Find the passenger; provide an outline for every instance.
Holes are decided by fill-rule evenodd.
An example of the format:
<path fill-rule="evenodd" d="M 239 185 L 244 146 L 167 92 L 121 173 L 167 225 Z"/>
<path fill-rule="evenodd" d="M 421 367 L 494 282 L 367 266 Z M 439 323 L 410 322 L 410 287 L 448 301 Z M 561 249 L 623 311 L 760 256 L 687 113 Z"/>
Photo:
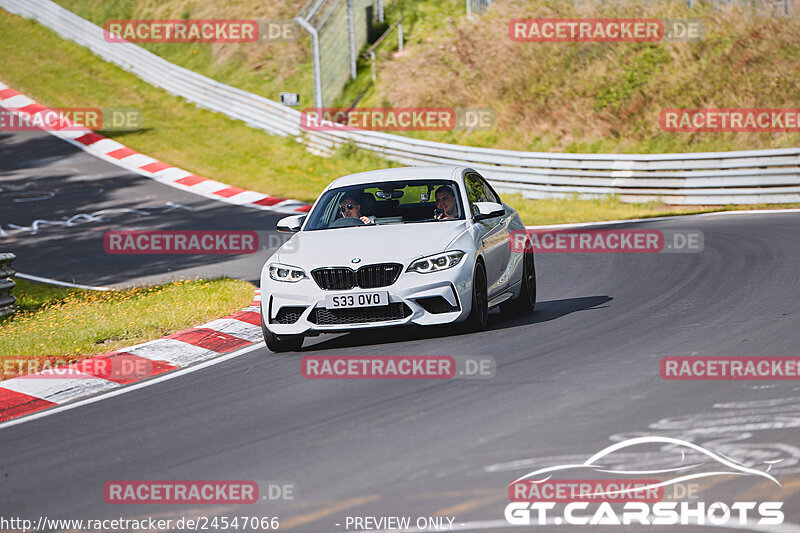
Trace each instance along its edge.
<path fill-rule="evenodd" d="M 445 185 L 438 188 L 435 193 L 436 210 L 433 217 L 439 220 L 454 219 L 458 217 L 458 209 L 456 197 L 451 187 Z"/>
<path fill-rule="evenodd" d="M 359 202 L 353 196 L 348 194 L 341 199 L 339 203 L 339 209 L 344 218 L 358 218 L 365 224 L 374 224 L 374 217 L 363 216 L 360 211 L 361 207 Z"/>

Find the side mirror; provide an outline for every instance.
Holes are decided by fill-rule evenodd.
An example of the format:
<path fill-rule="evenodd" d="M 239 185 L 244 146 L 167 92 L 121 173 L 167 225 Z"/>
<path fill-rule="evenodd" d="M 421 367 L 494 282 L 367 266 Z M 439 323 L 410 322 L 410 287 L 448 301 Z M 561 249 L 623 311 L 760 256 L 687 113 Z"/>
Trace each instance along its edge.
<path fill-rule="evenodd" d="M 286 217 L 280 220 L 277 224 L 277 231 L 287 233 L 294 233 L 299 231 L 307 215 L 303 214 L 304 215 L 294 215 Z"/>
<path fill-rule="evenodd" d="M 505 215 L 505 209 L 502 204 L 491 202 L 475 202 L 473 205 L 473 220 L 477 222 L 486 219 L 498 217 Z"/>

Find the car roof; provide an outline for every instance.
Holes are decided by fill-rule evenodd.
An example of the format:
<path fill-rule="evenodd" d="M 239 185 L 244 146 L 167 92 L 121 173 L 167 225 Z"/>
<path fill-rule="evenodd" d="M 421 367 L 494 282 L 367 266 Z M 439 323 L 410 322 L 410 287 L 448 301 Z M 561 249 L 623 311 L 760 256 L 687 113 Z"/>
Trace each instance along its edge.
<path fill-rule="evenodd" d="M 352 174 L 340 177 L 330 183 L 326 189 L 336 188 L 357 185 L 364 183 L 403 180 L 446 179 L 456 179 L 466 167 L 452 166 L 415 166 L 413 167 L 404 167 L 369 171 Z"/>

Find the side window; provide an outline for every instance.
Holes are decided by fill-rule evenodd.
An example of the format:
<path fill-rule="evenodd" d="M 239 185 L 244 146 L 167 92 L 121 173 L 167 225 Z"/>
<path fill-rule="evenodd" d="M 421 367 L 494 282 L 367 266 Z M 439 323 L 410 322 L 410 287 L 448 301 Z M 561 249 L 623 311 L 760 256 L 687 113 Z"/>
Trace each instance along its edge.
<path fill-rule="evenodd" d="M 488 183 L 482 178 L 478 178 L 481 184 L 482 188 L 484 192 L 484 196 L 488 199 L 484 200 L 496 203 L 502 203 L 499 197 L 492 189 Z"/>
<path fill-rule="evenodd" d="M 470 204 L 477 202 L 484 202 L 493 201 L 486 197 L 485 191 L 480 178 L 475 174 L 468 174 L 465 178 L 467 193 Z"/>

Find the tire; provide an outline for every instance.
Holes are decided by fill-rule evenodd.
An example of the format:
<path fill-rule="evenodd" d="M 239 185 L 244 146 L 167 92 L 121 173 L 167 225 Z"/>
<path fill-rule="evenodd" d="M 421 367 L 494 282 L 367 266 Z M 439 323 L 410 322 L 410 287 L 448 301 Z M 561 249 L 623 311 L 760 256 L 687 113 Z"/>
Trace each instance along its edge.
<path fill-rule="evenodd" d="M 465 327 L 468 332 L 475 332 L 484 330 L 488 323 L 488 305 L 487 282 L 484 264 L 479 261 L 476 265 L 473 277 L 472 304 L 470 313 L 465 323 Z"/>
<path fill-rule="evenodd" d="M 500 305 L 501 314 L 502 313 L 510 317 L 528 314 L 534 311 L 536 300 L 536 277 L 533 253 L 530 249 L 525 251 L 524 256 L 520 295 L 516 298 L 510 301 L 505 302 Z"/>
<path fill-rule="evenodd" d="M 301 349 L 304 339 L 304 335 L 275 335 L 264 325 L 262 317 L 262 334 L 267 348 L 273 352 L 278 353 L 297 351 Z"/>

